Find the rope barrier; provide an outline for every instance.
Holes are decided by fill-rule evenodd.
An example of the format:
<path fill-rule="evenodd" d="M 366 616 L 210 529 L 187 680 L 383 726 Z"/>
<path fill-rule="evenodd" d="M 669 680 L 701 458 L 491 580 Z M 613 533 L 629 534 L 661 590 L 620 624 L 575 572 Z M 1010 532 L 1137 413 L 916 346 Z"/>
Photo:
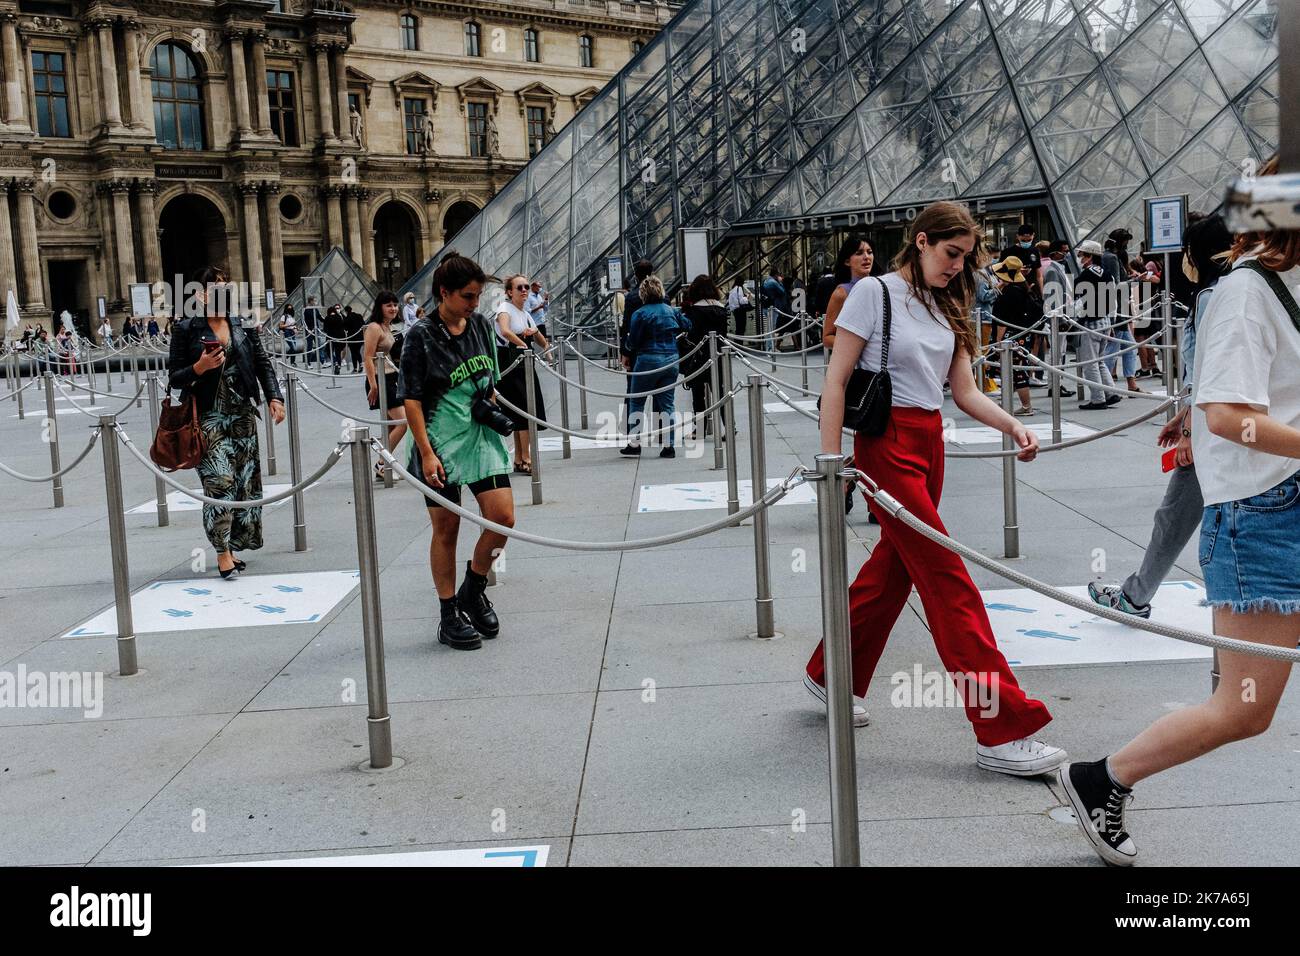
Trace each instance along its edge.
<path fill-rule="evenodd" d="M 763 371 L 755 366 L 742 356 L 737 355 L 740 361 L 752 371 L 762 375 L 768 380 L 809 396 L 820 396 L 821 392 L 809 390 L 777 378 L 769 373 Z"/>
<path fill-rule="evenodd" d="M 1038 450 L 1040 454 L 1070 448 L 1113 435 L 1151 418 L 1164 411 L 1171 405 L 1176 403 L 1177 399 L 1167 399 L 1153 409 L 1137 417 L 1119 424 L 1097 431 L 1090 435 L 1053 444 L 1041 445 Z M 988 452 L 963 452 L 945 451 L 945 456 L 952 458 L 990 458 L 1009 457 L 1019 454 L 1021 449 L 1015 448 Z"/>
<path fill-rule="evenodd" d="M 329 410 L 358 425 L 379 426 L 392 427 L 405 422 L 405 415 L 399 418 L 385 420 L 379 419 L 370 420 L 357 418 L 356 414 L 342 410 L 330 404 L 310 390 L 308 386 L 300 380 L 297 387 L 320 405 Z"/>
<path fill-rule="evenodd" d="M 698 369 L 670 385 L 642 392 L 609 392 L 585 386 L 581 383 L 568 378 L 544 363 L 541 367 L 545 369 L 556 378 L 579 390 L 593 394 L 622 399 L 647 397 L 667 392 L 687 383 L 707 370 L 712 366 L 707 362 Z M 670 364 L 660 367 L 661 370 L 670 367 Z M 635 374 L 651 374 L 648 372 L 640 372 Z"/>
<path fill-rule="evenodd" d="M 637 372 L 614 368 L 586 357 L 574 346 L 571 352 L 582 361 L 600 370 L 625 376 L 630 376 L 638 374 L 650 374 L 668 368 L 672 363 L 658 368 L 645 370 Z M 702 348 L 707 346 L 707 339 L 704 339 L 687 353 L 679 357 L 676 361 L 680 363 L 693 355 Z"/>
<path fill-rule="evenodd" d="M 524 418 L 571 437 L 595 441 L 605 440 L 611 437 L 629 440 L 634 437 L 639 440 L 656 436 L 660 434 L 685 427 L 685 423 L 668 425 L 648 432 L 638 432 L 634 435 L 621 435 L 613 436 L 598 434 L 592 435 L 573 431 L 555 423 L 529 414 L 526 410 L 520 408 L 498 393 L 497 400 L 499 404 Z M 729 392 L 724 394 L 711 405 L 700 411 L 692 410 L 691 415 L 696 418 L 710 414 L 730 399 L 748 388 L 748 383 L 739 383 Z"/>
<path fill-rule="evenodd" d="M 84 460 L 96 444 L 100 436 L 100 428 L 97 426 L 92 429 L 91 438 L 84 450 L 68 465 L 49 475 L 43 476 L 32 476 L 19 472 L 0 462 L 0 471 L 12 477 L 25 482 L 38 483 L 53 481 L 67 474 Z"/>
<path fill-rule="evenodd" d="M 1300 649 L 1279 647 L 1196 632 L 1137 617 L 1096 604 L 1089 600 L 1072 595 L 991 559 L 933 528 L 907 510 L 903 505 L 882 489 L 867 474 L 855 469 L 846 472 L 866 488 L 866 493 L 887 512 L 918 533 L 964 558 L 1013 582 L 1074 608 L 1104 619 L 1166 637 L 1202 646 L 1294 663 L 1300 662 Z"/>
<path fill-rule="evenodd" d="M 54 379 L 55 386 L 62 392 L 67 400 L 76 410 L 89 417 L 99 419 L 101 414 L 89 410 L 77 402 L 75 398 L 68 394 L 68 390 L 59 380 Z M 140 396 L 144 390 L 146 383 L 142 383 L 135 394 L 118 411 L 108 413 L 114 417 L 126 411 Z"/>
<path fill-rule="evenodd" d="M 568 550 L 602 552 L 643 550 L 672 544 L 709 534 L 726 527 L 739 524 L 753 515 L 774 505 L 805 480 L 802 466 L 798 467 L 783 481 L 775 485 L 751 506 L 702 526 L 653 538 L 602 542 L 588 542 L 546 538 L 492 522 L 459 506 L 409 472 L 379 441 L 372 439 L 371 444 L 375 451 L 397 473 L 428 497 L 436 499 L 442 507 L 478 526 L 506 537 L 546 547 Z"/>
<path fill-rule="evenodd" d="M 119 423 L 114 422 L 114 430 L 132 455 L 157 477 L 174 489 L 203 504 L 226 508 L 244 509 L 264 506 L 292 497 L 322 478 L 341 458 L 346 450 L 344 444 L 337 444 L 324 463 L 316 472 L 289 488 L 268 497 L 248 500 L 217 499 L 192 491 L 166 473 L 157 468 L 151 460 L 138 449 Z"/>
<path fill-rule="evenodd" d="M 1133 392 L 1113 386 L 1104 386 L 1056 368 L 1045 362 L 1021 350 L 1023 357 L 1028 358 L 1036 366 L 1044 368 L 1050 371 L 1055 371 L 1057 375 L 1068 380 L 1088 386 L 1093 389 L 1126 396 L 1156 401 L 1162 401 L 1165 397 L 1143 391 Z M 1076 366 L 1080 363 L 1073 363 L 1070 367 Z"/>

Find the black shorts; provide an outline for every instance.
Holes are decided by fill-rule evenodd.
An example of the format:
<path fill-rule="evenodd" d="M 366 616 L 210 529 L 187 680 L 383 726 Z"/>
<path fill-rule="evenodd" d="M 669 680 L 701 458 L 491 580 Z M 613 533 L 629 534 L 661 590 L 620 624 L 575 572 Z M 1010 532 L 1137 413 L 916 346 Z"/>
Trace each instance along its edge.
<path fill-rule="evenodd" d="M 397 373 L 385 375 L 385 381 L 387 397 L 387 408 L 391 411 L 395 409 L 401 410 L 404 404 L 398 400 Z M 377 400 L 373 403 L 369 403 L 369 384 L 363 376 L 361 383 L 371 410 L 378 410 L 380 406 Z"/>
<path fill-rule="evenodd" d="M 472 495 L 476 496 L 487 491 L 511 487 L 509 474 L 491 476 L 469 483 L 467 487 Z M 459 484 L 447 484 L 441 489 L 436 489 L 444 497 L 457 505 L 461 505 L 461 490 L 463 486 Z M 409 472 L 423 480 L 421 460 L 418 447 L 412 444 L 411 456 L 407 466 Z M 442 502 L 425 494 L 426 508 L 442 507 Z"/>

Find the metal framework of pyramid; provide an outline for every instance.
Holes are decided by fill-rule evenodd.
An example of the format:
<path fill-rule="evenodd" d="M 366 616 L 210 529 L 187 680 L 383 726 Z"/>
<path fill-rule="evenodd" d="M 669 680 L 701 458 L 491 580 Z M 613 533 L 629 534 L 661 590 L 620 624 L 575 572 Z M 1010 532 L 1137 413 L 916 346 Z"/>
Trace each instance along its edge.
<path fill-rule="evenodd" d="M 335 303 L 345 306 L 351 305 L 364 316 L 369 314 L 380 288 L 340 246 L 332 248 L 310 272 L 303 276 L 298 285 L 275 309 L 271 317 L 273 321 L 278 321 L 286 305 L 292 304 L 296 315 L 301 319 L 308 295 L 315 295 L 322 312 Z"/>
<path fill-rule="evenodd" d="M 1060 233 L 1076 241 L 1142 222 L 1143 197 L 1187 193 L 1191 210 L 1214 210 L 1231 180 L 1275 151 L 1279 140 L 1276 0 L 693 0 L 448 244 L 499 277 L 518 271 L 540 280 L 552 292 L 552 310 L 577 326 L 598 306 L 607 255 L 650 259 L 668 285 L 680 278 L 679 228 L 708 227 L 715 250 L 736 223 L 907 206 L 945 198 L 973 199 L 1018 196 L 1046 205 Z M 432 274 L 445 248 L 403 287 L 428 301 Z"/>

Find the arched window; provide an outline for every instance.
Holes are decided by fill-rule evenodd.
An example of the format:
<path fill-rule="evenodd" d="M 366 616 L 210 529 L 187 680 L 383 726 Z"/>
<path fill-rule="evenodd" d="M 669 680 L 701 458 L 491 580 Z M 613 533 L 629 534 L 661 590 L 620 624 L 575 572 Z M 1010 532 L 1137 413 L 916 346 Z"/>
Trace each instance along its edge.
<path fill-rule="evenodd" d="M 579 37 L 580 43 L 580 66 L 587 68 L 593 67 L 594 61 L 594 41 L 592 36 L 584 34 Z"/>
<path fill-rule="evenodd" d="M 414 14 L 402 14 L 400 18 L 401 50 L 419 50 L 418 19 Z"/>
<path fill-rule="evenodd" d="M 158 143 L 168 149 L 202 150 L 206 148 L 203 118 L 202 83 L 196 63 L 187 50 L 177 44 L 161 43 L 154 49 L 151 59 L 155 130 Z"/>
<path fill-rule="evenodd" d="M 481 50 L 481 26 L 476 22 L 472 21 L 468 21 L 464 24 L 465 54 L 468 56 L 478 57 L 482 55 Z"/>
<path fill-rule="evenodd" d="M 540 62 L 539 41 L 538 31 L 532 28 L 525 28 L 524 33 L 524 49 L 526 62 L 536 63 Z"/>

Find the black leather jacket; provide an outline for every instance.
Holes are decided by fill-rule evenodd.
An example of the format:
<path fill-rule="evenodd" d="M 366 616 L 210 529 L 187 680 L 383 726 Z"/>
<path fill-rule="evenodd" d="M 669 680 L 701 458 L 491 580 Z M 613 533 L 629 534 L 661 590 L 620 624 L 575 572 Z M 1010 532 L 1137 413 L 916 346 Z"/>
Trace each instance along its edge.
<path fill-rule="evenodd" d="M 214 404 L 220 375 L 224 366 L 215 368 L 201 375 L 196 375 L 192 367 L 202 357 L 204 336 L 211 330 L 204 316 L 195 316 L 173 324 L 169 356 L 169 388 L 181 389 L 182 397 L 191 393 L 195 396 L 200 414 L 210 410 Z M 234 363 L 237 371 L 236 383 L 239 394 L 248 399 L 255 405 L 260 404 L 259 387 L 267 400 L 283 400 L 272 363 L 265 353 L 257 333 L 244 330 L 238 321 L 230 321 L 230 343 L 226 355 L 226 364 Z"/>

